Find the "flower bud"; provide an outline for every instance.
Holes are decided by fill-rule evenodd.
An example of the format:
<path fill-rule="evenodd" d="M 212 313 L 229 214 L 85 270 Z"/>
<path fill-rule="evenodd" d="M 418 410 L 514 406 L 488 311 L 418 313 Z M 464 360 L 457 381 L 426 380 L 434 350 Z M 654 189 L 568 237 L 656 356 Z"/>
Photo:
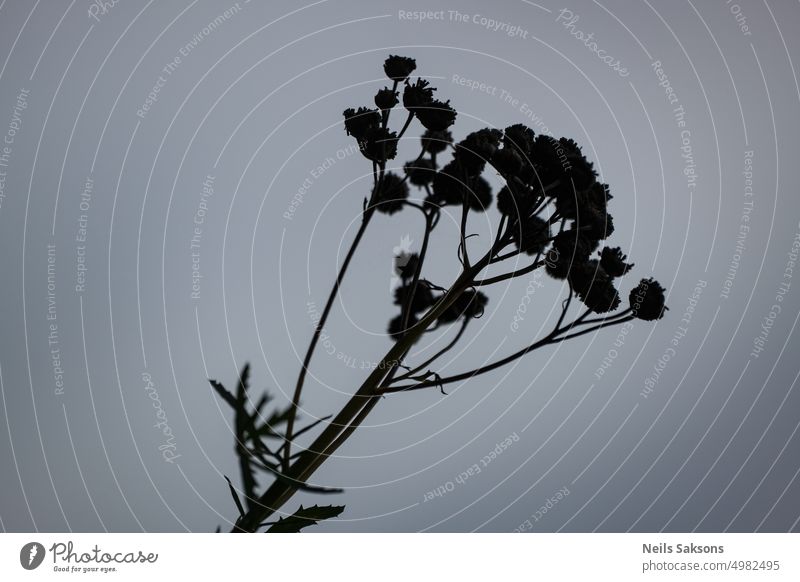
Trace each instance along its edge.
<path fill-rule="evenodd" d="M 444 131 L 454 124 L 456 119 L 457 113 L 449 104 L 449 100 L 445 102 L 434 100 L 423 107 L 418 108 L 414 110 L 418 119 L 426 129 L 434 131 Z"/>
<path fill-rule="evenodd" d="M 352 136 L 361 141 L 365 136 L 368 130 L 379 125 L 381 120 L 380 115 L 377 110 L 364 107 L 360 107 L 357 111 L 351 108 L 346 109 L 343 113 L 345 120 L 345 127 L 347 134 Z"/>
<path fill-rule="evenodd" d="M 433 131 L 427 130 L 421 138 L 422 145 L 427 153 L 436 154 L 443 152 L 449 144 L 452 144 L 453 139 L 449 131 Z"/>
<path fill-rule="evenodd" d="M 665 305 L 665 296 L 664 289 L 655 279 L 642 279 L 637 287 L 630 292 L 629 299 L 630 307 L 635 317 L 642 320 L 649 321 L 661 319 L 668 308 Z"/>
<path fill-rule="evenodd" d="M 398 93 L 388 88 L 385 87 L 376 93 L 374 100 L 377 107 L 382 110 L 387 110 L 393 108 L 398 102 Z"/>
<path fill-rule="evenodd" d="M 390 55 L 384 63 L 384 72 L 389 78 L 395 81 L 404 81 L 416 68 L 416 63 L 415 59 L 411 58 L 394 55 Z"/>

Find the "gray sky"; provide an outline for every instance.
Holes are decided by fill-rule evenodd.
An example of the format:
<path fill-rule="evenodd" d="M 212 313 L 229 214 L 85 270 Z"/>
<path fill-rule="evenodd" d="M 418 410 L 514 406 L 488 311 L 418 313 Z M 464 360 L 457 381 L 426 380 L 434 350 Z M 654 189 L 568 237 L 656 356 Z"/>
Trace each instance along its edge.
<path fill-rule="evenodd" d="M 211 376 L 231 385 L 244 362 L 252 362 L 254 391 L 266 388 L 285 405 L 315 321 L 355 229 L 371 180 L 371 165 L 353 150 L 341 122 L 344 108 L 371 104 L 374 92 L 388 83 L 380 66 L 389 54 L 408 55 L 459 112 L 455 138 L 481 127 L 526 123 L 537 131 L 575 138 L 611 188 L 616 231 L 609 242 L 624 249 L 636 266 L 623 283 L 625 293 L 642 277 L 656 276 L 668 290 L 669 315 L 656 325 L 640 322 L 539 351 L 512 366 L 451 387 L 447 397 L 435 390 L 388 397 L 312 481 L 347 489 L 336 497 L 297 496 L 285 509 L 316 502 L 347 505 L 341 519 L 317 527 L 317 531 L 754 531 L 799 530 L 797 336 L 800 290 L 795 280 L 798 225 L 798 89 L 796 73 L 798 7 L 787 3 L 589 2 L 410 3 L 326 1 L 220 3 L 198 2 L 121 2 L 103 12 L 92 3 L 5 3 L 0 10 L 0 230 L 5 298 L 1 305 L 0 521 L 7 531 L 211 531 L 236 515 L 223 475 L 239 480 L 228 414 L 204 380 Z M 422 230 L 418 214 L 377 216 L 360 248 L 327 327 L 327 346 L 316 353 L 301 413 L 305 421 L 336 411 L 388 348 L 393 249 L 408 242 L 418 249 Z M 455 374 L 516 350 L 548 330 L 565 288 L 544 276 L 533 276 L 491 290 L 489 308 L 436 371 Z M 432 241 L 430 268 L 444 284 L 456 275 L 456 225 L 447 214 Z M 413 124 L 395 162 L 400 164 L 416 155 L 420 125 Z M 485 239 L 499 216 L 495 209 L 469 223 Z"/>

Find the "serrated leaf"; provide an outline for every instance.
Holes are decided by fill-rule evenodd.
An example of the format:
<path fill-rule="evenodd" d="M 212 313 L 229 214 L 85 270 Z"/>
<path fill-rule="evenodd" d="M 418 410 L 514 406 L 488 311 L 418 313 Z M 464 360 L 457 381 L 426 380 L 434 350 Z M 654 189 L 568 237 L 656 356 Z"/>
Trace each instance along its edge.
<path fill-rule="evenodd" d="M 303 528 L 315 525 L 320 521 L 333 518 L 339 516 L 345 508 L 344 506 L 321 506 L 315 505 L 311 507 L 305 508 L 301 505 L 299 510 L 289 517 L 281 518 L 268 529 L 266 533 L 299 533 Z"/>
<path fill-rule="evenodd" d="M 217 380 L 209 379 L 209 381 L 212 387 L 223 400 L 230 406 L 235 409 L 236 407 L 236 400 L 232 394 L 219 382 Z"/>
<path fill-rule="evenodd" d="M 250 368 L 249 363 L 246 363 L 241 371 L 237 388 L 237 399 L 241 404 L 242 408 L 244 408 L 244 404 L 247 392 L 249 388 L 249 384 L 248 384 Z"/>
<path fill-rule="evenodd" d="M 245 513 L 240 499 L 231 481 L 228 477 L 223 475 L 227 482 L 229 486 L 230 493 L 236 505 L 240 515 L 240 517 Z"/>
<path fill-rule="evenodd" d="M 274 429 L 287 421 L 290 413 L 291 406 L 284 409 L 278 409 L 274 411 L 261 427 L 256 430 L 255 436 L 278 438 L 284 438 Z"/>

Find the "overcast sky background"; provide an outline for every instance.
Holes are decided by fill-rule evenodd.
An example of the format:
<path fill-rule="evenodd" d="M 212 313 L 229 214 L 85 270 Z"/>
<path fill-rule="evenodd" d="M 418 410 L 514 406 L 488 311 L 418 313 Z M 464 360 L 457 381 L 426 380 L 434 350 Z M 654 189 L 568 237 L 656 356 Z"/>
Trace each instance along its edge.
<path fill-rule="evenodd" d="M 345 108 L 371 104 L 375 91 L 387 84 L 381 65 L 389 54 L 408 55 L 459 112 L 455 138 L 481 127 L 518 123 L 578 141 L 611 189 L 616 231 L 609 242 L 624 249 L 636 266 L 623 283 L 624 294 L 642 277 L 655 276 L 668 290 L 669 315 L 657 324 L 637 322 L 615 347 L 614 328 L 537 352 L 509 367 L 448 389 L 391 396 L 313 477 L 314 484 L 346 488 L 334 497 L 298 495 L 285 509 L 316 502 L 347 505 L 340 519 L 315 527 L 316 531 L 781 531 L 800 530 L 800 390 L 796 326 L 800 315 L 800 267 L 786 271 L 799 230 L 800 91 L 794 66 L 800 51 L 800 7 L 793 3 L 589 2 L 369 2 L 120 2 L 104 11 L 89 1 L 0 3 L 0 139 L 5 138 L 0 223 L 3 300 L 0 306 L 0 527 L 7 531 L 213 531 L 236 514 L 223 474 L 239 482 L 229 415 L 208 385 L 208 376 L 232 385 L 243 363 L 252 362 L 253 391 L 268 389 L 282 405 L 289 398 L 314 322 L 308 303 L 320 310 L 352 236 L 371 182 L 371 164 L 353 152 L 340 115 Z M 329 346 L 317 352 L 303 398 L 304 422 L 336 411 L 390 346 L 384 330 L 391 316 L 392 252 L 406 238 L 416 250 L 422 240 L 419 215 L 376 216 L 357 255 L 327 327 Z M 566 291 L 559 282 L 534 276 L 492 289 L 487 311 L 437 371 L 452 374 L 510 353 L 546 332 Z M 446 214 L 432 242 L 431 271 L 442 285 L 457 275 L 455 226 Z M 150 377 L 174 438 L 169 453 L 148 391 Z M 575 36 L 580 30 L 626 69 L 622 76 Z M 421 127 L 413 123 L 395 163 L 415 157 Z M 473 231 L 484 233 L 499 217 L 495 210 L 470 218 Z M 190 244 L 201 201 L 207 205 L 194 263 Z M 399 11 L 442 10 L 441 19 L 422 22 L 407 19 Z M 84 289 L 77 290 L 81 227 L 86 228 Z M 512 444 L 487 465 L 480 460 L 509 436 Z M 289 220 L 284 214 L 306 178 L 308 188 Z M 747 152 L 751 152 L 753 196 L 745 196 Z M 511 326 L 527 292 L 531 303 L 516 331 Z M 481 92 L 453 81 L 463 77 L 493 88 Z M 63 374 L 63 394 L 56 387 L 53 353 Z M 697 186 L 686 178 L 689 145 Z M 678 101 L 670 104 L 658 61 Z M 310 174 L 329 157 L 334 160 L 318 178 Z M 193 299 L 193 264 L 202 276 Z M 679 127 L 673 109 L 683 107 L 685 127 Z M 157 101 L 141 109 L 158 83 Z M 48 261 L 52 256 L 54 278 L 48 291 Z M 456 480 L 477 463 L 482 472 Z M 213 195 L 203 196 L 203 182 L 213 183 Z M 651 393 L 643 395 L 647 379 L 656 376 Z M 504 24 L 492 31 L 482 18 Z"/>

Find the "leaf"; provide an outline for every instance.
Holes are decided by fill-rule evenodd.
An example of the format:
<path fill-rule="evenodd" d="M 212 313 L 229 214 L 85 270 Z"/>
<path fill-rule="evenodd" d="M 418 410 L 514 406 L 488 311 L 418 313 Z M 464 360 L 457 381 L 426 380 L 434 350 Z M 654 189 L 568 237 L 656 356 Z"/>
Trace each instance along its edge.
<path fill-rule="evenodd" d="M 244 515 L 245 512 L 238 494 L 234 488 L 230 479 L 226 476 L 224 476 L 229 486 L 230 492 L 239 511 L 240 517 Z"/>
<path fill-rule="evenodd" d="M 243 367 L 242 372 L 241 372 L 237 389 L 237 398 L 241 405 L 243 409 L 244 407 L 245 398 L 249 387 L 248 383 L 250 367 L 248 362 Z"/>
<path fill-rule="evenodd" d="M 299 510 L 289 517 L 278 519 L 267 531 L 267 533 L 299 533 L 301 529 L 314 525 L 321 521 L 339 516 L 345 508 L 344 506 L 321 506 L 315 505 L 311 507 L 305 508 L 301 505 Z"/>
<path fill-rule="evenodd" d="M 209 381 L 212 387 L 225 402 L 229 404 L 232 408 L 236 409 L 236 400 L 232 394 L 219 382 L 217 380 L 209 379 Z"/>
<path fill-rule="evenodd" d="M 271 400 L 271 396 L 265 392 L 254 407 L 253 419 L 260 417 L 263 407 Z"/>
<path fill-rule="evenodd" d="M 290 414 L 291 406 L 286 407 L 288 408 L 275 410 L 265 422 L 264 424 L 255 431 L 255 436 L 278 438 L 283 438 L 283 436 L 274 430 L 278 426 L 286 422 Z"/>

